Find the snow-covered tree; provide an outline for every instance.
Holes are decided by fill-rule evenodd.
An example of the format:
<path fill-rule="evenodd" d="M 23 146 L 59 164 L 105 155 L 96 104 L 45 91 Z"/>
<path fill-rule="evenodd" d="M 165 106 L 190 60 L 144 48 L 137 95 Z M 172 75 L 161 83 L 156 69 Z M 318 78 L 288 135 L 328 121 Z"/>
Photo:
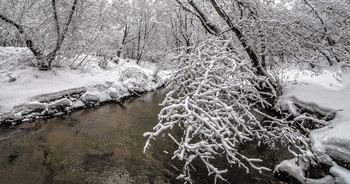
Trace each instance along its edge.
<path fill-rule="evenodd" d="M 227 170 L 216 168 L 210 160 L 224 156 L 229 164 L 237 164 L 249 170 L 249 166 L 260 171 L 268 168 L 260 167 L 254 162 L 262 160 L 247 157 L 237 149 L 237 145 L 244 142 L 255 141 L 259 144 L 267 144 L 272 145 L 281 144 L 288 147 L 292 154 L 313 164 L 315 163 L 307 135 L 311 129 L 327 126 L 327 122 L 319 118 L 306 110 L 299 112 L 295 109 L 304 105 L 297 102 L 288 108 L 289 112 L 281 110 L 278 106 L 276 100 L 281 93 L 279 80 L 270 73 L 282 64 L 318 67 L 337 64 L 348 66 L 349 60 L 348 28 L 347 2 L 301 0 L 292 2 L 278 1 L 260 1 L 256 0 L 242 1 L 238 0 L 226 1 L 211 0 L 202 2 L 194 0 L 175 0 L 178 5 L 194 16 L 212 38 L 195 46 L 190 46 L 174 60 L 179 63 L 179 70 L 174 76 L 169 84 L 170 90 L 162 104 L 164 107 L 159 115 L 160 122 L 156 125 L 153 132 L 144 133 L 148 140 L 145 147 L 145 151 L 150 145 L 150 141 L 158 136 L 167 134 L 178 146 L 173 158 L 177 158 L 185 162 L 183 173 L 180 177 L 191 183 L 190 172 L 192 168 L 191 164 L 195 159 L 200 160 L 207 166 L 209 174 L 215 174 L 216 178 L 223 179 L 221 175 Z M 176 135 L 177 131 L 171 132 L 178 127 L 184 132 L 182 136 Z M 264 120 L 256 118 L 260 115 L 264 116 Z M 262 113 L 263 109 L 269 113 Z"/>
<path fill-rule="evenodd" d="M 244 168 L 249 172 L 249 167 L 261 171 L 270 169 L 260 166 L 261 159 L 248 157 L 236 147 L 245 142 L 256 142 L 260 144 L 269 144 L 271 148 L 280 143 L 286 146 L 290 146 L 293 153 L 298 150 L 301 155 L 310 155 L 308 138 L 294 125 L 313 118 L 306 114 L 296 115 L 295 119 L 285 117 L 279 118 L 262 112 L 261 108 L 275 106 L 265 99 L 267 95 L 273 98 L 275 94 L 270 91 L 264 91 L 259 84 L 266 81 L 266 77 L 257 75 L 256 71 L 249 61 L 243 59 L 231 51 L 227 50 L 228 41 L 207 40 L 194 47 L 191 53 L 183 52 L 175 59 L 179 64 L 179 70 L 173 77 L 169 85 L 171 90 L 161 105 L 164 106 L 159 115 L 160 122 L 154 127 L 154 132 L 148 132 L 143 135 L 148 138 L 144 151 L 151 145 L 151 141 L 158 136 L 167 135 L 179 146 L 173 157 L 185 162 L 183 173 L 178 177 L 192 184 L 190 174 L 193 170 L 192 162 L 197 159 L 204 163 L 209 173 L 215 175 L 215 179 L 223 179 L 222 174 L 228 171 L 224 168 L 217 168 L 211 161 L 219 157 L 225 158 L 229 164 L 236 164 Z M 265 122 L 257 118 L 258 114 L 266 117 Z M 183 135 L 179 136 L 176 131 L 171 130 L 183 130 Z M 326 124 L 323 120 L 315 123 L 321 126 Z"/>
<path fill-rule="evenodd" d="M 38 67 L 41 69 L 46 70 L 51 68 L 51 64 L 59 50 L 60 50 L 71 25 L 79 1 L 75 0 L 71 2 L 57 2 L 54 0 L 50 1 L 28 1 L 24 2 L 16 1 L 3 1 L 0 5 L 1 12 L 0 15 L 0 19 L 10 25 L 16 28 L 21 35 L 23 35 L 26 45 L 31 51 L 36 58 Z M 13 9 L 8 7 L 13 7 Z"/>

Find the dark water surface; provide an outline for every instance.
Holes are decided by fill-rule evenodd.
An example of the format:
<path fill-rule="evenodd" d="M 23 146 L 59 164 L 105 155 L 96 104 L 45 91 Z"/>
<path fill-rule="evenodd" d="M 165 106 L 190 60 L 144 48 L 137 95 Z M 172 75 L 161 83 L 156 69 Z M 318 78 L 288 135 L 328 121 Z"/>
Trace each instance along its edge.
<path fill-rule="evenodd" d="M 150 150 L 143 154 L 143 148 L 146 140 L 143 136 L 143 132 L 150 131 L 157 122 L 157 115 L 160 110 L 159 103 L 164 99 L 164 92 L 159 91 L 129 99 L 121 104 L 106 104 L 98 107 L 79 110 L 67 116 L 31 122 L 27 122 L 9 129 L 2 129 L 0 133 L 0 184 L 23 184 L 60 183 L 64 184 L 93 183 L 182 183 L 175 178 L 181 173 L 181 162 L 171 159 L 175 145 L 167 139 L 154 141 Z M 271 172 L 245 174 L 245 170 L 237 168 L 231 168 L 225 177 L 232 183 L 281 183 L 274 179 Z M 253 146 L 245 146 L 245 150 L 253 156 L 263 155 L 268 167 L 272 167 L 277 162 L 278 152 L 274 151 L 266 151 L 262 154 Z M 197 172 L 194 176 L 195 183 L 213 183 L 213 178 L 207 176 L 207 170 L 200 164 Z"/>

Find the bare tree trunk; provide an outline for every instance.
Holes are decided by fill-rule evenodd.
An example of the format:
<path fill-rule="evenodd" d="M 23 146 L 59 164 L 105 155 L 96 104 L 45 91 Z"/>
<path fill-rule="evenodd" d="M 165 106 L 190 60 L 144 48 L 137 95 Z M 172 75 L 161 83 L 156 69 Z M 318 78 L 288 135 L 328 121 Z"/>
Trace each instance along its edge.
<path fill-rule="evenodd" d="M 124 29 L 124 30 L 121 46 L 118 48 L 117 53 L 117 57 L 120 57 L 123 50 L 123 48 L 126 43 L 126 39 L 129 33 L 128 26 L 127 24 Z"/>
<path fill-rule="evenodd" d="M 141 58 L 140 50 L 141 44 L 141 25 L 138 32 L 137 45 L 137 51 L 136 56 L 137 64 L 140 62 Z"/>

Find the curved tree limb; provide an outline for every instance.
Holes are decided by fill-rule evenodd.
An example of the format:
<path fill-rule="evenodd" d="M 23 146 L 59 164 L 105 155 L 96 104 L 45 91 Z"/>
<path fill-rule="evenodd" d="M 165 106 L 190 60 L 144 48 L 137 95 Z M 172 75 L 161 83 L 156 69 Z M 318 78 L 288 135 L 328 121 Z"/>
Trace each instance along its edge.
<path fill-rule="evenodd" d="M 193 12 L 182 3 L 178 0 L 176 0 L 182 8 L 186 11 L 190 12 L 196 16 L 197 17 L 198 17 L 201 22 L 202 25 L 206 30 L 209 33 L 216 36 L 220 36 L 221 35 L 225 40 L 229 40 L 224 31 L 221 30 L 217 25 L 213 23 L 197 5 L 193 0 L 188 0 L 189 5 L 194 9 L 195 13 Z M 231 51 L 234 51 L 234 47 L 231 42 L 229 42 L 228 47 Z"/>
<path fill-rule="evenodd" d="M 34 45 L 33 41 L 26 36 L 25 33 L 23 26 L 15 22 L 9 18 L 4 15 L 0 13 L 0 19 L 10 24 L 15 27 L 19 32 L 20 34 L 24 34 L 25 36 L 25 41 L 26 45 L 30 50 L 33 54 L 34 56 L 39 57 L 42 55 L 42 54 L 39 49 L 37 49 Z"/>
<path fill-rule="evenodd" d="M 221 9 L 215 0 L 210 0 L 211 3 L 215 9 L 218 14 L 225 22 L 238 39 L 242 45 L 249 57 L 252 62 L 253 66 L 254 67 L 258 70 L 258 74 L 262 75 L 266 75 L 266 73 L 262 67 L 257 56 L 257 55 L 246 42 L 246 40 L 244 36 L 240 30 L 236 27 L 235 27 L 230 19 L 224 11 L 224 10 Z"/>

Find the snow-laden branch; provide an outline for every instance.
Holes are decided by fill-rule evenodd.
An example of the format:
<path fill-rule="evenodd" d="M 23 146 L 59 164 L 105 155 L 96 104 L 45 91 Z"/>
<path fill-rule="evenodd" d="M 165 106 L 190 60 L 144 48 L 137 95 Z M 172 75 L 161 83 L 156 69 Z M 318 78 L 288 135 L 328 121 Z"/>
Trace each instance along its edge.
<path fill-rule="evenodd" d="M 293 120 L 273 117 L 260 111 L 259 107 L 272 107 L 263 97 L 274 96 L 272 92 L 262 92 L 259 87 L 260 83 L 267 79 L 257 75 L 249 62 L 239 60 L 233 53 L 226 50 L 225 42 L 209 40 L 200 44 L 189 54 L 185 52 L 176 58 L 180 65 L 180 69 L 173 77 L 170 83 L 171 90 L 166 96 L 162 104 L 164 106 L 159 115 L 159 122 L 154 128 L 154 132 L 148 132 L 143 135 L 148 138 L 143 152 L 150 147 L 150 141 L 160 135 L 167 134 L 177 144 L 178 148 L 174 153 L 173 157 L 185 162 L 183 172 L 179 177 L 189 183 L 193 182 L 190 177 L 192 167 L 191 163 L 195 160 L 202 161 L 208 169 L 208 173 L 214 175 L 216 179 L 223 179 L 222 174 L 228 172 L 225 168 L 219 169 L 210 162 L 215 158 L 224 157 L 229 164 L 236 164 L 244 168 L 249 172 L 249 167 L 261 171 L 271 169 L 257 165 L 263 160 L 256 158 L 250 158 L 237 148 L 240 143 L 254 141 L 268 143 L 273 147 L 277 143 L 281 142 L 286 146 L 291 146 L 302 152 L 308 149 L 308 140 L 293 124 Z M 175 127 L 179 127 L 184 130 L 182 136 L 170 132 Z M 256 118 L 257 114 L 262 115 L 269 120 L 263 122 Z M 303 121 L 311 118 L 300 116 L 298 120 Z"/>
<path fill-rule="evenodd" d="M 153 132 L 149 132 L 144 134 L 148 139 L 144 150 L 150 145 L 150 140 L 177 125 L 185 129 L 183 137 L 179 140 L 170 134 L 169 135 L 178 146 L 178 150 L 174 154 L 174 158 L 186 161 L 183 175 L 180 176 L 190 182 L 189 177 L 190 166 L 192 161 L 197 158 L 201 160 L 207 167 L 210 174 L 215 174 L 215 178 L 223 179 L 220 175 L 228 171 L 226 170 L 221 170 L 212 165 L 210 161 L 216 157 L 219 153 L 225 153 L 227 160 L 230 164 L 238 164 L 244 167 L 249 173 L 249 166 L 261 171 L 270 169 L 263 167 L 257 166 L 256 163 L 262 161 L 259 159 L 246 157 L 236 148 L 240 142 L 251 141 L 255 134 L 265 131 L 259 124 L 260 123 L 251 112 L 249 101 L 253 99 L 257 100 L 261 103 L 265 103 L 265 100 L 259 98 L 259 92 L 252 81 L 263 80 L 254 75 L 250 68 L 249 63 L 244 61 L 236 60 L 234 55 L 226 51 L 223 43 L 208 41 L 198 46 L 194 53 L 181 55 L 177 59 L 180 63 L 182 69 L 174 76 L 171 86 L 175 87 L 166 97 L 162 105 L 165 106 L 161 111 L 159 115 L 160 122 L 155 127 Z"/>

